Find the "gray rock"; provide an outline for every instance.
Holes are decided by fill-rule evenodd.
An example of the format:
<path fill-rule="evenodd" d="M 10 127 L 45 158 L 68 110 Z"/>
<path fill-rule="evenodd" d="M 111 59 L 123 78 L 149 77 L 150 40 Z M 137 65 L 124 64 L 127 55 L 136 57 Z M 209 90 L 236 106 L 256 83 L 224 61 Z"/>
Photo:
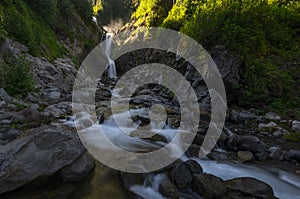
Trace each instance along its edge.
<path fill-rule="evenodd" d="M 87 177 L 91 170 L 92 171 L 95 167 L 95 162 L 92 158 L 91 156 L 86 153 L 82 155 L 79 158 L 69 165 L 65 167 L 61 170 L 59 174 L 62 178 L 64 182 L 71 182 L 80 181 Z"/>
<path fill-rule="evenodd" d="M 4 100 L 4 101 L 9 103 L 12 102 L 13 98 L 7 94 L 7 92 L 2 88 L 0 88 L 0 99 Z"/>
<path fill-rule="evenodd" d="M 9 142 L 17 138 L 21 133 L 21 131 L 15 129 L 11 129 L 6 132 L 2 134 L 2 136 L 1 140 L 3 140 L 7 142 Z"/>
<path fill-rule="evenodd" d="M 205 198 L 219 198 L 225 194 L 227 190 L 223 180 L 210 174 L 208 174 L 202 173 L 204 174 L 193 175 L 192 188 L 192 190 L 201 196 Z"/>
<path fill-rule="evenodd" d="M 13 190 L 26 184 L 42 176 L 51 176 L 63 168 L 77 160 L 85 151 L 85 149 L 81 143 L 74 128 L 69 128 L 65 126 L 45 126 L 39 128 L 30 130 L 27 134 L 5 145 L 0 147 L 0 193 L 4 193 Z"/>
<path fill-rule="evenodd" d="M 262 131 L 274 132 L 277 128 L 278 125 L 274 122 L 271 122 L 266 124 L 264 123 L 260 123 L 258 127 L 259 130 Z"/>
<path fill-rule="evenodd" d="M 239 116 L 239 121 L 241 121 L 252 120 L 256 118 L 256 116 L 252 113 L 244 110 L 240 112 L 238 118 Z"/>
<path fill-rule="evenodd" d="M 263 182 L 253 178 L 244 177 L 246 178 L 238 178 L 226 181 L 225 183 L 228 190 L 231 193 L 229 198 L 243 198 L 247 197 L 254 198 L 271 199 L 275 199 L 273 190 L 271 186 Z"/>
<path fill-rule="evenodd" d="M 281 120 L 281 117 L 277 115 L 277 114 L 272 112 L 268 112 L 265 116 L 266 119 L 271 120 Z"/>
<path fill-rule="evenodd" d="M 254 153 L 257 152 L 261 145 L 261 142 L 257 137 L 253 136 L 240 136 L 238 140 L 237 147 L 239 150 L 246 151 L 250 151 Z"/>
<path fill-rule="evenodd" d="M 293 121 L 292 124 L 292 129 L 295 131 L 299 131 L 300 133 L 300 121 Z"/>
<path fill-rule="evenodd" d="M 279 129 L 274 132 L 273 131 L 273 136 L 278 137 L 282 137 L 284 135 L 289 134 L 289 132 L 282 128 L 279 128 Z"/>
<path fill-rule="evenodd" d="M 27 117 L 27 121 L 32 122 L 39 122 L 40 120 L 40 113 L 37 109 L 33 108 L 27 108 L 29 109 L 25 109 L 23 112 L 23 116 L 24 115 L 26 119 Z"/>
<path fill-rule="evenodd" d="M 293 149 L 289 150 L 285 155 L 285 158 L 290 160 L 291 159 L 295 160 L 299 162 L 300 160 L 300 150 L 294 150 Z"/>
<path fill-rule="evenodd" d="M 268 151 L 271 153 L 269 155 L 271 158 L 276 160 L 277 159 L 282 159 L 283 154 L 282 150 L 278 147 L 271 147 L 271 149 L 270 147 Z"/>
<path fill-rule="evenodd" d="M 44 64 L 44 67 L 47 72 L 51 75 L 53 75 L 57 73 L 58 73 L 58 69 L 54 67 L 55 66 L 51 64 L 47 62 L 47 63 Z"/>
<path fill-rule="evenodd" d="M 240 81 L 239 69 L 242 62 L 240 58 L 232 53 L 227 51 L 225 46 L 223 45 L 217 45 L 212 48 L 211 53 L 211 57 L 212 57 L 220 72 L 224 80 L 225 81 L 230 83 L 231 84 L 236 84 Z"/>
<path fill-rule="evenodd" d="M 43 113 L 47 115 L 52 115 L 56 118 L 65 118 L 67 116 L 72 114 L 72 102 L 60 102 L 60 103 L 52 105 L 50 105 L 43 110 Z"/>

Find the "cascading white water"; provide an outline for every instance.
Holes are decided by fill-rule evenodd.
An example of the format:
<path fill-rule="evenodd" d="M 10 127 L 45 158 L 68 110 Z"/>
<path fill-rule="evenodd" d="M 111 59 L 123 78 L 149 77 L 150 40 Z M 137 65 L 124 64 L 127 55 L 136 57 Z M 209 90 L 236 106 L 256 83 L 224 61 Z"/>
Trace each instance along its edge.
<path fill-rule="evenodd" d="M 105 54 L 108 60 L 107 69 L 108 67 L 108 77 L 111 78 L 116 79 L 117 77 L 116 68 L 114 60 L 112 60 L 110 56 L 111 54 L 112 41 L 113 35 L 112 33 L 106 33 L 106 38 L 102 46 Z"/>
<path fill-rule="evenodd" d="M 272 168 L 253 166 L 240 164 L 228 163 L 219 163 L 215 161 L 207 160 L 201 160 L 196 158 L 192 158 L 195 160 L 202 166 L 204 172 L 220 177 L 224 180 L 228 180 L 236 178 L 245 177 L 250 177 L 255 178 L 264 182 L 270 185 L 273 189 L 275 195 L 281 199 L 300 199 L 300 177 L 294 174 L 283 171 L 278 169 Z"/>

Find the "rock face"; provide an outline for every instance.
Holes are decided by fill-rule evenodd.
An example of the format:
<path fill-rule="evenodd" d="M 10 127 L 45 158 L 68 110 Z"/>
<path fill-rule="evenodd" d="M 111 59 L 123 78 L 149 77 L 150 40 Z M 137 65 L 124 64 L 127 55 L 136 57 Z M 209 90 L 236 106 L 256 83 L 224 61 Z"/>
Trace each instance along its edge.
<path fill-rule="evenodd" d="M 11 142 L 6 145 L 0 145 L 0 193 L 4 193 L 13 190 L 26 184 L 40 177 L 51 176 L 62 169 L 63 169 L 64 178 L 69 181 L 76 180 L 88 172 L 93 168 L 93 162 L 89 157 L 83 156 L 85 154 L 85 150 L 73 128 L 62 126 L 45 126 L 30 130 L 27 135 L 23 135 L 22 137 Z"/>

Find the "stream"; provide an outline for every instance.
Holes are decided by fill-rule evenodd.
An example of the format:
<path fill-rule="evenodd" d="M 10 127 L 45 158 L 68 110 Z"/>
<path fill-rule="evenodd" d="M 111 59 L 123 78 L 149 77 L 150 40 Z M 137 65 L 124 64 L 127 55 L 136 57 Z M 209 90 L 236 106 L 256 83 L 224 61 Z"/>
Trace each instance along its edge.
<path fill-rule="evenodd" d="M 244 164 L 239 164 L 232 162 L 223 163 L 206 159 L 191 158 L 198 162 L 202 167 L 205 173 L 212 174 L 226 180 L 241 177 L 252 177 L 260 180 L 272 186 L 273 189 L 276 196 L 282 199 L 300 199 L 300 177 L 294 174 L 274 168 L 271 166 L 259 166 Z M 114 119 L 118 119 L 119 121 L 123 121 L 122 125 L 130 132 L 135 129 L 130 122 L 130 118 L 139 115 L 144 117 L 149 113 L 149 109 L 145 108 L 133 109 L 125 113 L 121 113 L 111 116 L 101 125 L 97 124 L 90 128 L 84 138 L 91 141 L 96 145 L 101 142 L 101 138 L 97 132 L 98 127 L 104 129 L 104 132 L 110 132 L 106 134 L 110 140 L 120 147 L 126 150 L 138 152 L 143 152 L 155 149 L 162 146 L 162 142 L 152 142 L 141 139 L 137 137 L 133 137 L 121 131 L 119 127 L 115 123 Z M 103 194 L 111 194 L 111 188 L 114 189 L 114 193 L 119 194 L 116 198 L 126 198 L 126 193 L 128 196 L 128 192 L 124 191 L 120 186 L 120 182 L 117 176 L 113 176 L 104 183 L 102 180 L 94 180 L 97 179 L 101 179 L 100 173 L 101 167 L 98 166 L 94 178 L 91 183 L 92 187 L 90 191 L 89 197 L 81 197 L 84 199 L 88 199 L 107 198 L 105 197 L 99 197 Z M 160 199 L 164 198 L 158 191 L 159 183 L 168 176 L 162 173 L 154 176 L 150 172 L 147 177 L 143 185 L 134 185 L 129 189 L 136 194 L 141 196 L 146 199 Z M 176 129 L 172 129 L 166 125 L 160 132 L 153 127 L 152 131 L 156 132 L 165 137 L 166 137 L 169 142 L 175 136 L 177 131 Z M 101 190 L 101 194 L 99 193 L 99 187 L 108 186 L 109 188 Z M 101 148 L 105 148 L 110 146 L 101 145 Z M 187 156 L 183 156 L 182 159 L 187 160 Z M 115 197 L 106 197 L 110 199 Z M 113 185 L 117 183 L 117 187 Z"/>

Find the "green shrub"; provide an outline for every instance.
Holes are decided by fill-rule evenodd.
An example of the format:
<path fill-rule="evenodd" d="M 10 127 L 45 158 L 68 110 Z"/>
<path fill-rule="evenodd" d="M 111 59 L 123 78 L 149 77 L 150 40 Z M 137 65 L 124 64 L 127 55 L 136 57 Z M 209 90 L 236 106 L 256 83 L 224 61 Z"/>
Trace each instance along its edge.
<path fill-rule="evenodd" d="M 4 88 L 10 95 L 18 95 L 25 96 L 34 89 L 34 84 L 30 68 L 30 63 L 23 57 L 15 57 L 9 56 L 5 58 L 5 62 L 1 62 L 0 65 L 0 86 Z"/>

